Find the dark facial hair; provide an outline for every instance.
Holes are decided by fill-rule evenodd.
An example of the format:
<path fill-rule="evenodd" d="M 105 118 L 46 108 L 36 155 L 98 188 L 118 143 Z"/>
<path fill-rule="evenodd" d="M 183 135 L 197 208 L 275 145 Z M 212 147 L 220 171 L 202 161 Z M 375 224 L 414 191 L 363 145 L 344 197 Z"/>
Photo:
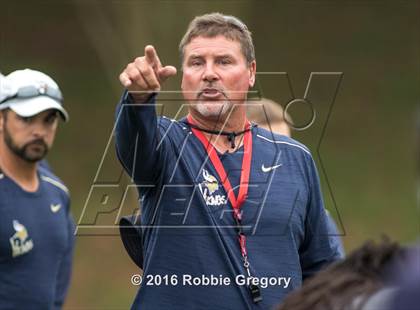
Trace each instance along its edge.
<path fill-rule="evenodd" d="M 4 122 L 3 130 L 5 143 L 13 153 L 25 161 L 31 163 L 37 162 L 43 159 L 47 154 L 49 150 L 48 146 L 43 139 L 39 138 L 40 139 L 35 139 L 27 143 L 20 147 L 15 143 L 10 133 L 7 129 L 6 125 Z M 36 144 L 43 147 L 43 152 L 34 156 L 27 150 L 32 144 Z"/>

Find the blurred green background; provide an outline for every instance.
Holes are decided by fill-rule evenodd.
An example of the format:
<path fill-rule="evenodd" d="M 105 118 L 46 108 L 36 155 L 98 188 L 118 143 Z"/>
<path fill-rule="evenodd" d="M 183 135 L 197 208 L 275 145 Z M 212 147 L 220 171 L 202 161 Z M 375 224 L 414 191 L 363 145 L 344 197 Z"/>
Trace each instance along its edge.
<path fill-rule="evenodd" d="M 138 271 L 125 252 L 115 228 L 91 229 L 88 224 L 112 225 L 119 215 L 115 208 L 121 203 L 128 180 L 121 173 L 121 169 L 115 158 L 112 136 L 115 106 L 122 91 L 118 81 L 119 72 L 135 57 L 142 55 L 146 43 L 155 46 L 163 63 L 180 67 L 177 46 L 190 20 L 196 15 L 216 11 L 237 16 L 245 22 L 253 33 L 259 72 L 277 72 L 258 76 L 258 91 L 260 95 L 276 100 L 284 105 L 292 99 L 303 97 L 311 72 L 342 72 L 341 80 L 335 75 L 314 75 L 307 97 L 316 109 L 317 118 L 313 126 L 304 131 L 293 132 L 294 138 L 308 145 L 314 154 L 320 171 L 326 206 L 337 221 L 347 252 L 369 238 L 377 238 L 384 233 L 404 243 L 415 242 L 419 234 L 419 213 L 416 207 L 416 175 L 417 171 L 415 121 L 420 99 L 420 5 L 418 1 L 123 1 L 22 1 L 0 1 L 0 71 L 4 74 L 27 67 L 40 70 L 52 76 L 61 87 L 71 119 L 70 123 L 61 125 L 54 148 L 48 158 L 57 175 L 61 177 L 71 190 L 73 215 L 78 222 L 84 208 L 85 229 L 79 230 L 72 283 L 66 309 L 125 309 L 129 307 L 137 289 L 130 282 L 130 276 Z M 305 123 L 310 115 L 307 105 L 293 107 L 290 112 L 296 123 Z M 131 187 L 124 200 L 122 214 L 132 212 L 136 204 L 134 191 Z M 165 102 L 164 114 L 173 117 L 182 102 Z M 180 73 L 165 85 L 164 90 L 179 90 L 180 78 Z M 285 75 L 278 72 L 287 72 L 293 90 L 291 94 Z M 95 218 L 89 210 L 108 212 Z"/>

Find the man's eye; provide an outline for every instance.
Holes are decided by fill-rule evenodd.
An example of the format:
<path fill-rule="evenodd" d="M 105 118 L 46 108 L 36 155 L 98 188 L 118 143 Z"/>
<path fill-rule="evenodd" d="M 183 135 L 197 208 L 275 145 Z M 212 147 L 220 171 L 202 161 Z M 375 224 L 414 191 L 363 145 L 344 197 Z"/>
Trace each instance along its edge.
<path fill-rule="evenodd" d="M 190 64 L 193 66 L 200 66 L 202 62 L 198 61 L 194 61 Z"/>
<path fill-rule="evenodd" d="M 58 115 L 54 114 L 49 116 L 44 120 L 46 122 L 44 123 L 50 124 L 54 123 L 57 118 L 57 116 Z"/>
<path fill-rule="evenodd" d="M 223 65 L 227 65 L 232 63 L 230 59 L 221 59 L 219 62 Z"/>
<path fill-rule="evenodd" d="M 30 117 L 20 117 L 21 121 L 26 123 L 30 123 L 32 120 L 32 118 Z"/>

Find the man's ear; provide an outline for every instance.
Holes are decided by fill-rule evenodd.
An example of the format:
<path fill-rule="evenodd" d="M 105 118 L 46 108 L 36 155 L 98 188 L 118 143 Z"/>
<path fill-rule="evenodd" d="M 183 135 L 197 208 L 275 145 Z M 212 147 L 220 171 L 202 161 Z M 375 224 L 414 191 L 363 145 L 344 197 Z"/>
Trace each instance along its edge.
<path fill-rule="evenodd" d="M 5 118 L 5 113 L 4 111 L 0 111 L 0 133 L 4 132 L 3 131 L 4 124 Z"/>
<path fill-rule="evenodd" d="M 0 110 L 0 133 L 4 132 L 3 131 L 3 127 L 4 128 L 6 124 L 7 118 L 8 109 L 4 110 Z"/>
<path fill-rule="evenodd" d="M 249 86 L 252 87 L 254 86 L 256 77 L 256 62 L 254 59 L 249 65 L 250 75 L 249 82 Z"/>

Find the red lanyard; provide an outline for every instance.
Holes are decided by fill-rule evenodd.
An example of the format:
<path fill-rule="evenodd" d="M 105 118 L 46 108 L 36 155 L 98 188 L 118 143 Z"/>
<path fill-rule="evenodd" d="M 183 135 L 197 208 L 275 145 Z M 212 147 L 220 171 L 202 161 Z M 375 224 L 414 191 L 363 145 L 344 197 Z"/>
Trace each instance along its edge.
<path fill-rule="evenodd" d="M 231 204 L 234 212 L 233 214 L 236 221 L 240 224 L 242 217 L 240 209 L 247 197 L 250 172 L 250 168 L 252 156 L 252 134 L 251 130 L 244 132 L 244 152 L 242 164 L 242 169 L 240 179 L 240 185 L 238 197 L 236 197 L 223 165 L 214 147 L 200 130 L 192 128 L 194 134 L 201 142 L 205 148 L 210 159 L 219 176 Z M 247 255 L 246 246 L 246 238 L 241 229 L 238 237 L 242 255 L 245 259 Z M 188 115 L 188 122 L 194 125 L 196 124 L 190 115 Z M 249 121 L 246 126 L 247 130 L 250 126 Z"/>
<path fill-rule="evenodd" d="M 219 176 L 234 211 L 233 215 L 237 226 L 238 240 L 245 268 L 249 277 L 251 277 L 250 267 L 246 247 L 246 237 L 242 229 L 242 215 L 240 210 L 247 197 L 251 163 L 252 157 L 252 134 L 251 130 L 247 130 L 244 134 L 244 153 L 242 163 L 242 169 L 240 179 L 240 185 L 238 197 L 236 197 L 223 165 L 214 147 L 200 130 L 190 127 L 196 137 L 200 140 L 206 150 L 211 161 Z M 254 303 L 260 302 L 262 299 L 261 293 L 258 285 L 250 284 L 248 288 Z M 190 124 L 196 125 L 190 114 L 187 118 Z M 250 129 L 250 123 L 247 121 L 246 129 Z"/>

